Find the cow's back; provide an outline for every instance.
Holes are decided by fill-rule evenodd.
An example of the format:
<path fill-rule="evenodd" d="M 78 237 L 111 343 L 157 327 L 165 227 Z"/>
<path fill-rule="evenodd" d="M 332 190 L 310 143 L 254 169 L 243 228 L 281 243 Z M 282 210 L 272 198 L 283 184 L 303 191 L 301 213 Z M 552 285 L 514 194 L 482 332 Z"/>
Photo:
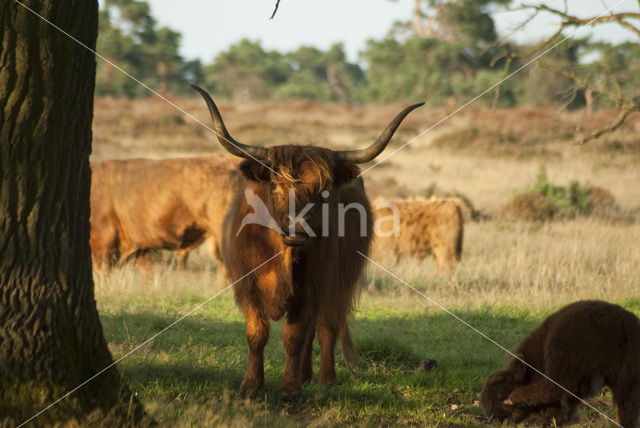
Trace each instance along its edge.
<path fill-rule="evenodd" d="M 411 257 L 422 259 L 432 253 L 439 262 L 450 264 L 460 259 L 462 250 L 464 214 L 462 201 L 457 198 L 441 199 L 400 201 L 391 202 L 398 217 L 397 225 L 398 229 L 396 234 L 385 234 L 388 236 L 375 236 L 375 246 L 377 254 L 393 254 L 396 258 Z M 375 215 L 377 219 L 393 216 L 393 209 L 387 205 L 375 209 Z M 388 225 L 383 232 L 390 232 Z"/>
<path fill-rule="evenodd" d="M 228 176 L 237 163 L 236 158 L 225 155 L 205 155 L 187 158 L 114 160 L 93 164 L 91 199 L 92 249 L 106 245 L 111 240 L 111 244 L 117 246 L 120 257 L 126 257 L 138 250 L 155 248 L 176 249 L 188 247 L 191 243 L 202 240 L 209 230 L 220 226 L 221 222 L 213 215 L 220 206 L 219 201 L 226 202 L 229 198 Z M 106 225 L 115 232 L 104 233 L 102 229 Z"/>

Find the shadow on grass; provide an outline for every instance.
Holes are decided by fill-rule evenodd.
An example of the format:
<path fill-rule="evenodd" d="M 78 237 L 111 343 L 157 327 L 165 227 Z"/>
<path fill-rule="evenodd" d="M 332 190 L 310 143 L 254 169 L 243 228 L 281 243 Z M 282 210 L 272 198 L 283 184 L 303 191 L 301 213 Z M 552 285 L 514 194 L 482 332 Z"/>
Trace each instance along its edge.
<path fill-rule="evenodd" d="M 345 367 L 340 356 L 337 365 L 338 384 L 331 387 L 320 385 L 315 380 L 304 386 L 300 400 L 283 408 L 278 392 L 284 365 L 284 352 L 280 337 L 283 323 L 272 323 L 271 338 L 265 350 L 265 386 L 253 399 L 255 403 L 261 402 L 273 417 L 284 412 L 300 424 L 321 414 L 331 414 L 331 421 L 341 423 L 405 424 L 418 425 L 435 423 L 473 425 L 481 422 L 480 409 L 474 403 L 485 380 L 491 373 L 504 367 L 509 357 L 508 353 L 448 314 L 399 311 L 378 311 L 374 309 L 359 313 L 359 317 L 350 323 L 356 348 L 368 367 L 353 376 Z M 244 400 L 238 392 L 247 362 L 247 348 L 243 321 L 220 321 L 209 313 L 186 318 L 120 363 L 119 368 L 132 389 L 137 390 L 143 400 L 161 400 L 178 405 L 205 406 L 210 399 Z M 524 309 L 488 308 L 457 312 L 456 315 L 510 351 L 549 314 L 529 313 Z M 140 311 L 135 313 L 103 314 L 102 320 L 109 345 L 116 359 L 179 318 L 173 314 Z M 429 371 L 414 372 L 418 363 L 427 358 L 436 360 L 438 366 Z M 640 300 L 628 300 L 622 304 L 632 310 L 640 310 Z M 314 368 L 317 374 L 319 354 L 317 342 L 314 346 Z"/>
<path fill-rule="evenodd" d="M 378 314 L 373 311 L 350 323 L 356 348 L 368 367 L 352 376 L 338 357 L 338 384 L 330 388 L 320 385 L 314 380 L 303 388 L 303 395 L 298 403 L 288 408 L 287 412 L 304 414 L 312 408 L 339 409 L 343 423 L 365 412 L 392 423 L 400 413 L 417 424 L 426 413 L 450 409 L 452 404 L 472 405 L 488 374 L 503 367 L 509 357 L 506 353 L 446 313 L 399 312 L 392 314 Z M 234 399 L 240 399 L 239 388 L 246 366 L 247 348 L 243 321 L 220 321 L 209 315 L 196 315 L 183 320 L 122 362 L 120 369 L 132 388 L 140 391 L 143 398 L 187 396 L 195 403 L 229 394 Z M 135 313 L 102 314 L 102 320 L 109 345 L 117 358 L 175 321 L 178 315 L 139 311 Z M 457 313 L 457 315 L 507 348 L 512 349 L 544 317 L 514 316 L 489 309 Z M 273 411 L 281 411 L 278 389 L 284 365 L 284 351 L 280 338 L 283 323 L 272 323 L 271 338 L 265 350 L 265 386 L 258 396 Z M 438 367 L 426 372 L 413 372 L 419 362 L 425 358 L 436 359 Z M 314 346 L 314 368 L 317 372 L 319 361 L 317 342 Z"/>

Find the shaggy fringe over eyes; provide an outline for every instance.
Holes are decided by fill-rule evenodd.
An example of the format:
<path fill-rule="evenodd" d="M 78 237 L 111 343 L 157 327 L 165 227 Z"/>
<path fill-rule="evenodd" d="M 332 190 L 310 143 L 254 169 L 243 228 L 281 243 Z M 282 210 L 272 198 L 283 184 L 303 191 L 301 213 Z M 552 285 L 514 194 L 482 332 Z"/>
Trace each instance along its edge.
<path fill-rule="evenodd" d="M 333 181 L 333 176 L 332 172 L 334 164 L 334 160 L 331 152 L 320 149 L 305 147 L 303 151 L 282 150 L 275 152 L 271 164 L 278 165 L 278 175 L 271 171 L 271 181 L 277 185 L 283 185 L 287 187 L 296 187 L 296 192 L 297 196 L 307 198 L 312 194 L 317 193 L 331 185 Z"/>

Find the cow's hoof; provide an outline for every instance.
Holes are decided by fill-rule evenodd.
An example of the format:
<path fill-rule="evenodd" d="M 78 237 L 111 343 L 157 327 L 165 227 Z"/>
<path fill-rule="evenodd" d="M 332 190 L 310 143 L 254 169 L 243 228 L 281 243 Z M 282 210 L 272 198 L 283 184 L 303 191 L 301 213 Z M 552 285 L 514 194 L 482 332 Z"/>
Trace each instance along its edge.
<path fill-rule="evenodd" d="M 245 397 L 251 397 L 257 394 L 261 389 L 263 385 L 263 382 L 252 380 L 248 380 L 246 379 L 242 382 L 240 390 L 241 394 Z"/>
<path fill-rule="evenodd" d="M 331 376 L 320 376 L 319 374 L 318 379 L 318 383 L 319 383 L 326 386 L 331 386 L 337 383 L 337 381 L 335 375 Z"/>
<path fill-rule="evenodd" d="M 307 372 L 309 373 L 304 373 L 302 376 L 302 384 L 307 383 L 311 381 L 313 377 L 313 373 L 311 372 Z"/>
<path fill-rule="evenodd" d="M 423 372 L 429 371 L 437 366 L 437 364 L 436 360 L 430 359 L 426 359 L 421 361 L 420 362 L 414 371 L 414 373 Z"/>
<path fill-rule="evenodd" d="M 288 392 L 286 393 L 281 390 L 279 399 L 280 405 L 284 407 L 290 407 L 294 406 L 300 402 L 302 395 L 301 391 L 293 392 Z"/>
<path fill-rule="evenodd" d="M 284 383 L 286 384 L 281 385 L 280 390 L 280 401 L 283 403 L 294 403 L 299 400 L 302 390 L 301 386 L 298 382 L 292 383 L 290 384 Z"/>

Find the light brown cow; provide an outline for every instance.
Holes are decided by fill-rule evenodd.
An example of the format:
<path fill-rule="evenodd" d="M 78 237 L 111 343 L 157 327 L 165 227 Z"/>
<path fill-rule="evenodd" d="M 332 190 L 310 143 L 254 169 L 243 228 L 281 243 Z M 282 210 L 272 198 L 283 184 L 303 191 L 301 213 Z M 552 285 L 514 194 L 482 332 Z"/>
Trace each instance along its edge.
<path fill-rule="evenodd" d="M 376 219 L 376 225 L 374 245 L 374 254 L 381 257 L 390 256 L 398 260 L 403 257 L 412 257 L 423 259 L 429 254 L 433 254 L 439 273 L 451 273 L 456 264 L 460 259 L 462 251 L 464 220 L 464 203 L 458 198 L 414 200 L 396 201 L 385 203 L 381 201 L 374 202 L 374 215 Z"/>
<path fill-rule="evenodd" d="M 194 87 L 205 99 L 221 145 L 229 152 L 244 159 L 237 170 L 242 179 L 236 188 L 234 201 L 224 223 L 222 257 L 232 280 L 237 281 L 234 287 L 235 298 L 246 319 L 249 361 L 242 385 L 242 391 L 253 391 L 264 384 L 264 349 L 269 336 L 269 322 L 286 316 L 283 337 L 286 356 L 280 391 L 283 397 L 297 396 L 301 391 L 302 383 L 312 378 L 312 343 L 316 328 L 321 351 L 318 381 L 324 384 L 335 383 L 334 348 L 339 335 L 349 332 L 344 327 L 354 302 L 356 287 L 369 251 L 373 221 L 369 204 L 357 164 L 370 161 L 382 152 L 405 116 L 421 104 L 409 106 L 395 117 L 375 143 L 363 150 L 336 151 L 314 146 L 284 145 L 265 148 L 245 145 L 233 139 L 227 130 L 215 103 L 204 90 Z M 340 206 L 354 206 L 359 208 L 343 210 L 342 230 L 340 226 Z"/>
<path fill-rule="evenodd" d="M 143 159 L 113 160 L 92 164 L 91 207 L 91 234 L 90 241 L 94 269 L 101 272 L 132 257 L 138 257 L 138 266 L 144 273 L 149 269 L 149 256 L 153 249 L 163 249 L 176 251 L 183 264 L 187 254 L 208 238 L 212 239 L 214 252 L 219 258 L 222 222 L 232 199 L 232 180 L 239 161 L 235 156 L 212 154 L 193 157 L 158 159 Z"/>

